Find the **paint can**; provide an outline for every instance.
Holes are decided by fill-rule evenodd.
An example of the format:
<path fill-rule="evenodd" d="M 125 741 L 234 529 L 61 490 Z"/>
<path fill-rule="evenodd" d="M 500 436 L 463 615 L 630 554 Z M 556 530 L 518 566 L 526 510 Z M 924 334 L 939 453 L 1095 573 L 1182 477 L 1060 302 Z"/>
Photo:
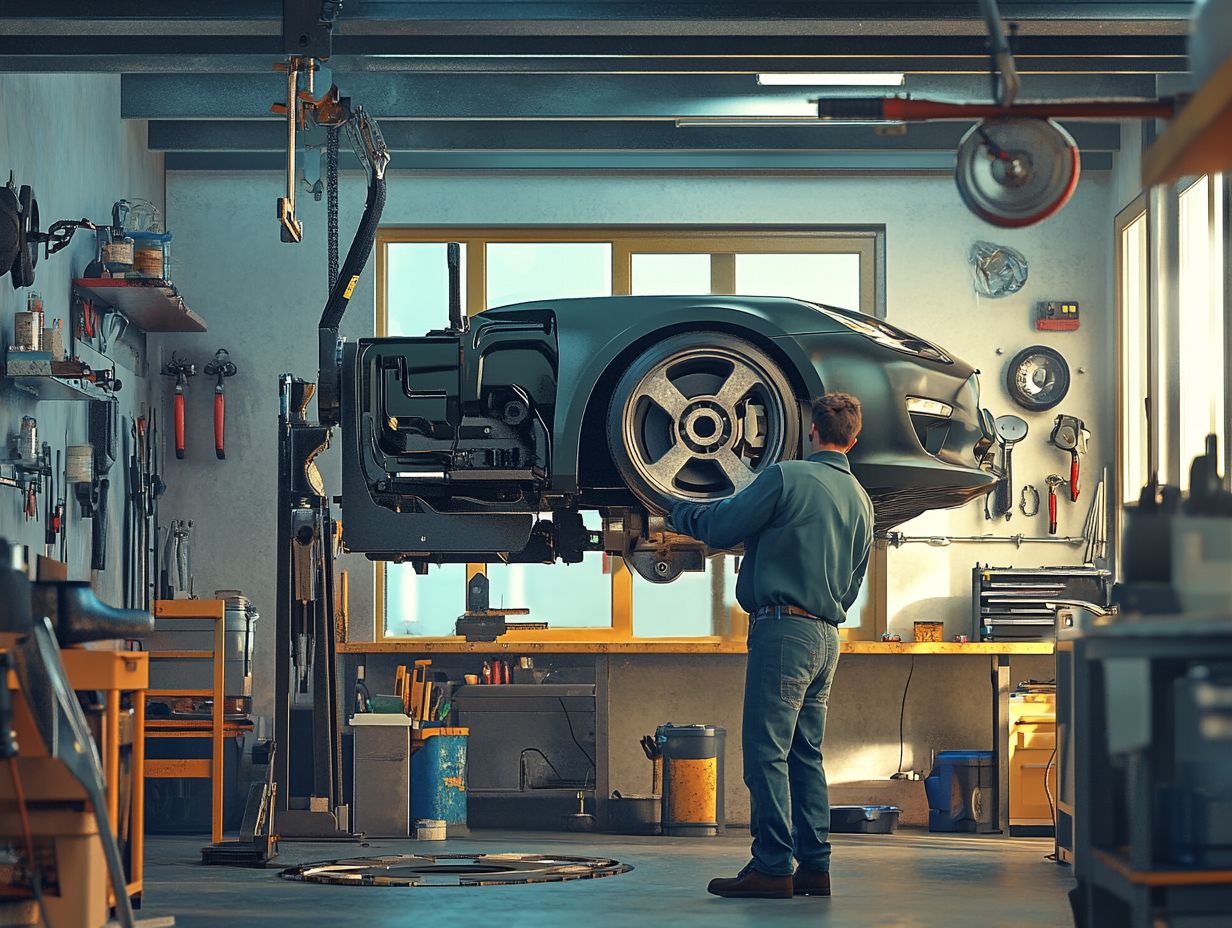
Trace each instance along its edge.
<path fill-rule="evenodd" d="M 444 820 L 432 819 L 418 819 L 415 823 L 415 840 L 445 840 L 447 836 L 447 825 Z"/>
<path fill-rule="evenodd" d="M 71 445 L 66 448 L 65 469 L 65 479 L 67 483 L 90 483 L 94 480 L 93 447 L 87 443 L 82 445 Z"/>
<path fill-rule="evenodd" d="M 468 821 L 467 784 L 467 755 L 469 728 L 437 726 L 420 728 L 421 747 L 411 757 L 411 815 L 417 822 L 424 821 L 439 822 L 451 835 L 466 834 Z"/>
<path fill-rule="evenodd" d="M 724 796 L 724 778 L 725 728 L 707 725 L 678 725 L 668 724 L 659 727 L 654 735 L 664 762 L 661 821 L 662 833 L 668 836 L 717 836 L 725 831 Z"/>

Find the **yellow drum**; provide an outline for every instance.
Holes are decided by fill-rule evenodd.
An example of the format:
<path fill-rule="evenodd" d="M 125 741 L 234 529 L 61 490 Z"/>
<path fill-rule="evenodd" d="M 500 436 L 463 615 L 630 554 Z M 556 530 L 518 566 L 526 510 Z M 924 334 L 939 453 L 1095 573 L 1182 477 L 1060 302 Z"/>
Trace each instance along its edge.
<path fill-rule="evenodd" d="M 713 836 L 724 832 L 724 765 L 725 729 L 704 725 L 668 725 L 657 728 L 656 739 L 663 756 L 662 834 L 676 836 Z"/>

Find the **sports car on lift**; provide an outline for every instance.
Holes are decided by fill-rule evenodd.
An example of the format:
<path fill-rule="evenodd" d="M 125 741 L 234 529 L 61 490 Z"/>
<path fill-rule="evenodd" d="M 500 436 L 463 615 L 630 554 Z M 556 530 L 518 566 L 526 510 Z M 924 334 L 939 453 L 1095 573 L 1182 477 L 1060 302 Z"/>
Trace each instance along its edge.
<path fill-rule="evenodd" d="M 374 338 L 343 344 L 341 386 L 344 521 L 346 547 L 375 559 L 414 563 L 579 561 L 587 550 L 619 554 L 645 578 L 662 583 L 703 567 L 707 552 L 698 542 L 667 532 L 662 515 L 678 500 L 713 501 L 735 494 L 776 462 L 805 455 L 810 399 L 830 389 L 854 393 L 863 403 L 864 429 L 851 455 L 853 470 L 873 500 L 879 532 L 931 509 L 956 506 L 987 492 L 995 479 L 979 465 L 993 439 L 990 416 L 981 410 L 977 372 L 939 346 L 865 314 L 788 298 L 709 296 L 616 297 L 548 300 L 491 309 L 468 321 L 455 311 L 449 328 L 417 337 Z"/>

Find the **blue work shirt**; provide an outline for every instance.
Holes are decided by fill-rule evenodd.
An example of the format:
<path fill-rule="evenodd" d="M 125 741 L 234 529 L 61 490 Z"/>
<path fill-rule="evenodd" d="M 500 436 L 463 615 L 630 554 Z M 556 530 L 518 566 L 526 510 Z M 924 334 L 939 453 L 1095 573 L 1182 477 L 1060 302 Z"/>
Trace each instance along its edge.
<path fill-rule="evenodd" d="M 668 517 L 669 528 L 702 541 L 713 549 L 730 549 L 743 544 L 744 552 L 735 593 L 740 606 L 751 614 L 761 607 L 780 605 L 794 606 L 835 624 L 842 623 L 859 593 L 872 546 L 873 508 L 868 496 L 852 474 L 847 456 L 837 451 L 819 451 L 805 460 L 786 461 L 769 467 L 744 490 L 715 504 L 678 503 Z"/>

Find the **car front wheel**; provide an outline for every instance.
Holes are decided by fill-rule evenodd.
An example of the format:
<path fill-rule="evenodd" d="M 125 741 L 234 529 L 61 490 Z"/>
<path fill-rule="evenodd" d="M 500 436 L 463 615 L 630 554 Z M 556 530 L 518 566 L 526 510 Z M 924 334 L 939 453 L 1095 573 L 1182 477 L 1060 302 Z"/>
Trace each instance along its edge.
<path fill-rule="evenodd" d="M 773 463 L 795 456 L 799 445 L 800 421 L 793 389 L 779 366 L 765 351 L 743 339 L 723 333 L 699 332 L 670 336 L 647 350 L 630 365 L 615 387 L 608 417 L 609 447 L 618 472 L 635 495 L 652 511 L 666 512 L 678 501 L 712 502 L 725 498 L 744 488 Z"/>

